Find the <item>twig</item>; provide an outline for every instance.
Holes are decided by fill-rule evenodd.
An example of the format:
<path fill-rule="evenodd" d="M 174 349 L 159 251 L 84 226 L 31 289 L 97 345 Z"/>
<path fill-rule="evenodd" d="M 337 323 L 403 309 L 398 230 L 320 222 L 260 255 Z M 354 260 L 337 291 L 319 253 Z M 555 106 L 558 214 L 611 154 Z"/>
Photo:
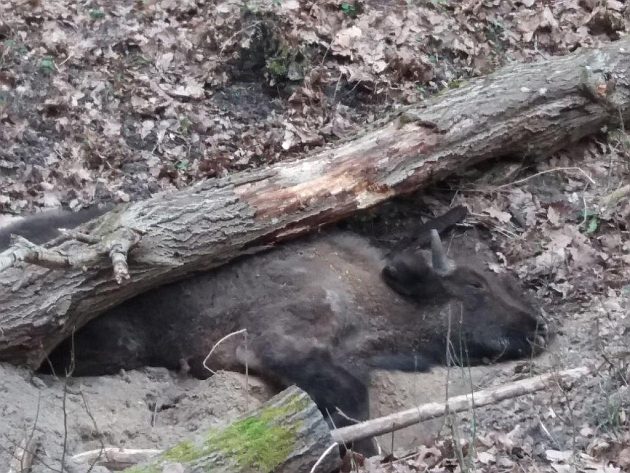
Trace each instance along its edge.
<path fill-rule="evenodd" d="M 246 382 L 245 389 L 246 411 L 249 411 L 249 361 L 247 356 L 248 352 L 248 335 L 246 330 L 244 333 L 244 346 L 246 355 L 245 358 L 245 384 Z"/>
<path fill-rule="evenodd" d="M 154 449 L 124 449 L 116 447 L 107 447 L 99 449 L 84 452 L 74 455 L 70 460 L 76 464 L 95 464 L 98 462 L 99 466 L 104 466 L 110 468 L 121 468 L 131 466 L 145 461 L 151 457 L 162 453 L 162 450 Z"/>
<path fill-rule="evenodd" d="M 17 445 L 13 454 L 13 458 L 9 465 L 8 473 L 25 473 L 30 471 L 35 452 L 39 443 L 39 436 L 26 437 Z"/>
<path fill-rule="evenodd" d="M 579 167 L 560 167 L 542 171 L 526 177 L 525 178 L 508 183 L 495 187 L 494 190 L 502 189 L 508 187 L 523 183 L 538 176 L 554 172 L 577 171 L 581 173 L 589 180 L 591 184 L 596 185 L 596 183 L 584 170 Z"/>
<path fill-rule="evenodd" d="M 67 453 L 68 435 L 68 422 L 67 405 L 68 383 L 69 377 L 67 373 L 64 379 L 63 392 L 62 402 L 63 422 L 63 446 L 61 458 L 60 463 L 61 472 L 63 473 L 65 470 L 65 458 Z"/>
<path fill-rule="evenodd" d="M 40 389 L 38 392 L 38 397 L 35 415 L 32 428 L 30 431 L 30 433 L 26 439 L 25 448 L 25 456 L 27 450 L 31 457 L 30 462 L 34 458 L 37 447 L 37 445 L 40 441 L 38 437 L 36 437 L 36 431 L 37 425 L 39 418 L 41 406 L 41 395 L 42 393 Z M 30 468 L 24 465 L 26 458 L 21 459 L 21 466 L 25 472 Z"/>
<path fill-rule="evenodd" d="M 96 244 L 100 242 L 100 238 L 81 232 L 72 230 L 64 229 L 59 229 L 61 235 L 51 242 L 50 241 L 50 245 L 53 246 L 67 240 L 75 240 L 83 243 L 90 244 Z"/>
<path fill-rule="evenodd" d="M 94 250 L 88 250 L 75 255 L 67 255 L 61 252 L 47 249 L 39 245 L 35 244 L 20 236 L 14 236 L 12 248 L 0 253 L 0 272 L 5 270 L 15 265 L 20 262 L 25 262 L 52 269 L 56 268 L 79 267 L 97 264 L 101 259 L 100 255 Z"/>
<path fill-rule="evenodd" d="M 98 427 L 96 420 L 93 415 L 88 405 L 84 392 L 80 389 L 79 391 L 83 401 L 85 408 L 86 413 L 91 420 L 94 427 L 95 431 L 98 435 L 99 442 L 101 446 L 99 451 L 100 453 L 98 459 L 91 463 L 89 468 L 86 473 L 90 473 L 93 469 L 96 464 L 96 462 L 103 454 L 106 448 L 104 444 L 100 430 Z"/>
<path fill-rule="evenodd" d="M 248 329 L 242 329 L 237 331 L 229 333 L 214 344 L 210 351 L 203 361 L 203 366 L 214 375 L 217 373 L 207 366 L 207 362 L 215 350 L 221 343 L 235 335 L 246 333 Z"/>
<path fill-rule="evenodd" d="M 615 206 L 621 199 L 629 195 L 630 195 L 630 183 L 623 186 L 612 192 L 603 198 L 601 206 L 604 208 L 611 208 Z"/>
<path fill-rule="evenodd" d="M 317 469 L 317 468 L 328 455 L 335 447 L 338 447 L 338 443 L 334 442 L 326 449 L 318 459 L 311 469 L 309 473 L 315 473 Z"/>
<path fill-rule="evenodd" d="M 538 422 L 541 429 L 546 436 L 553 442 L 556 447 L 556 448 L 561 449 L 560 445 L 556 439 L 551 433 L 545 425 L 540 417 L 541 416 L 537 416 Z"/>
<path fill-rule="evenodd" d="M 509 383 L 501 386 L 455 397 L 444 403 L 430 403 L 364 422 L 354 425 L 332 430 L 333 441 L 341 442 L 350 442 L 388 433 L 394 428 L 401 429 L 435 417 L 443 416 L 447 412 L 460 412 L 470 408 L 473 404 L 478 407 L 494 404 L 500 401 L 532 393 L 546 388 L 553 383 L 564 383 L 581 379 L 592 372 L 591 368 L 581 367 L 563 371 L 550 373 Z"/>
<path fill-rule="evenodd" d="M 51 269 L 93 267 L 102 262 L 106 255 L 111 260 L 115 279 L 118 284 L 129 277 L 127 258 L 128 252 L 141 240 L 141 234 L 137 231 L 122 227 L 115 232 L 105 241 L 80 233 L 74 233 L 63 234 L 60 238 L 67 240 L 69 236 L 75 236 L 80 242 L 98 242 L 86 248 L 78 249 L 69 254 L 35 244 L 25 238 L 18 235 L 12 235 L 13 242 L 12 247 L 0 254 L 0 272 L 5 270 L 19 263 L 24 262 Z"/>

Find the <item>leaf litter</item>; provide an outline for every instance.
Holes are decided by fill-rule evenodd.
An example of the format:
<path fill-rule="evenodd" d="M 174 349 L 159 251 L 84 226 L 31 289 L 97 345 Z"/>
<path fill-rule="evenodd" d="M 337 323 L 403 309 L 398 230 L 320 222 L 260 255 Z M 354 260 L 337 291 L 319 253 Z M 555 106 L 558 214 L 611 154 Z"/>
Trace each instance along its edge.
<path fill-rule="evenodd" d="M 311 150 L 334 144 L 399 108 L 515 61 L 530 61 L 608 42 L 628 32 L 629 7 L 621 1 L 569 0 L 553 2 L 483 0 L 385 1 L 235 1 L 171 0 L 78 2 L 5 0 L 0 7 L 0 196 L 0 212 L 9 215 L 64 205 L 75 208 L 103 201 L 124 202 L 183 187 L 199 180 L 299 157 Z M 559 342 L 547 359 L 534 361 L 534 368 L 582 365 L 586 360 L 603 362 L 606 370 L 567 393 L 559 389 L 519 398 L 475 413 L 475 423 L 459 418 L 465 437 L 455 442 L 451 431 L 407 455 L 398 453 L 386 463 L 370 458 L 363 471 L 462 471 L 456 453 L 462 449 L 469 468 L 481 471 L 627 471 L 629 467 L 627 361 L 630 297 L 630 255 L 629 142 L 624 131 L 607 130 L 601 137 L 589 139 L 540 163 L 498 163 L 493 172 L 479 170 L 450 178 L 440 186 L 457 191 L 454 201 L 472 209 L 469 222 L 485 230 L 502 262 L 491 269 L 498 272 L 511 268 L 546 304 L 546 310 L 562 328 Z M 445 206 L 443 189 L 428 189 L 421 201 L 436 213 Z M 516 369 L 494 379 L 495 384 L 519 376 Z"/>

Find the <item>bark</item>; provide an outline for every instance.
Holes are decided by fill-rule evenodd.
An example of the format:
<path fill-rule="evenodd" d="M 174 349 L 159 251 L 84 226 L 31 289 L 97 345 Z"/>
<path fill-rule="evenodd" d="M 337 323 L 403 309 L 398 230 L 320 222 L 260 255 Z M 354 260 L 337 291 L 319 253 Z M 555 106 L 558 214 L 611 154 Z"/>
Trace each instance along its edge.
<path fill-rule="evenodd" d="M 84 256 L 65 261 L 71 269 L 11 268 L 0 274 L 0 360 L 37 367 L 55 345 L 98 314 L 145 290 L 182 278 L 195 271 L 216 267 L 238 256 L 305 233 L 399 194 L 412 192 L 452 172 L 492 158 L 510 155 L 527 159 L 544 156 L 630 116 L 630 39 L 622 40 L 599 49 L 531 64 L 514 65 L 400 112 L 394 119 L 334 148 L 313 153 L 303 159 L 239 173 L 223 178 L 209 180 L 182 191 L 126 206 L 109 215 L 95 234 L 113 243 L 100 246 L 111 249 L 109 257 L 82 269 L 79 262 L 94 260 Z M 125 282 L 119 286 L 112 276 L 112 262 L 117 263 L 116 279 Z M 128 269 L 126 246 L 131 246 Z M 121 239 L 124 230 L 133 234 Z"/>
<path fill-rule="evenodd" d="M 325 452 L 329 450 L 316 471 L 324 473 L 330 472 L 340 465 L 339 448 L 329 449 L 333 442 L 329 428 L 318 408 L 306 393 L 294 386 L 285 390 L 254 411 L 226 426 L 212 430 L 193 440 L 185 440 L 146 463 L 132 467 L 129 471 L 136 473 L 163 471 L 175 471 L 185 473 L 207 472 L 220 473 L 272 473 L 309 473 L 312 467 Z"/>

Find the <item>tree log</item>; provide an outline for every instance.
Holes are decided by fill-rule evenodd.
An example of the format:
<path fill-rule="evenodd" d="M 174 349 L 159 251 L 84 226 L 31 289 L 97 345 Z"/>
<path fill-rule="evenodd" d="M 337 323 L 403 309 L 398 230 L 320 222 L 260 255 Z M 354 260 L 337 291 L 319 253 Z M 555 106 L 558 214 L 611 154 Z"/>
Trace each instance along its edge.
<path fill-rule="evenodd" d="M 151 288 L 185 277 L 195 271 L 210 269 L 237 257 L 307 232 L 397 195 L 414 191 L 455 171 L 488 159 L 509 155 L 527 158 L 545 156 L 606 126 L 630 118 L 630 38 L 596 49 L 531 64 L 512 65 L 400 112 L 390 121 L 332 149 L 321 150 L 297 161 L 287 162 L 206 181 L 181 191 L 125 206 L 106 216 L 93 234 L 104 239 L 100 248 L 112 248 L 107 257 L 94 264 L 93 258 L 64 258 L 70 268 L 64 271 L 28 266 L 26 271 L 12 267 L 0 274 L 0 360 L 37 367 L 56 344 L 103 311 Z M 116 279 L 131 278 L 120 286 L 112 279 L 112 260 L 116 264 Z M 66 242 L 62 248 L 72 254 L 80 245 Z M 90 267 L 82 268 L 83 261 L 90 261 Z M 126 258 L 129 245 L 129 268 Z"/>
<path fill-rule="evenodd" d="M 133 467 L 124 471 L 136 473 L 169 471 L 185 473 L 207 472 L 220 473 L 237 473 L 241 472 L 256 473 L 309 473 L 312 467 L 333 443 L 330 430 L 319 409 L 305 392 L 293 386 L 275 396 L 259 408 L 224 427 L 212 429 L 193 440 L 185 440 L 145 463 Z M 332 471 L 340 465 L 340 451 L 336 448 L 329 451 L 317 471 L 324 473 Z"/>

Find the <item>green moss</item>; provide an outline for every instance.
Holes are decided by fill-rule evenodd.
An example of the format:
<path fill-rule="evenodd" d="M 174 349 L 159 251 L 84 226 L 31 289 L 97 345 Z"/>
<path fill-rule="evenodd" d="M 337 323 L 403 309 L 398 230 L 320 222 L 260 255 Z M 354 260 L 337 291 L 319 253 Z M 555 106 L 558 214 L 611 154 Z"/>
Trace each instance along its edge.
<path fill-rule="evenodd" d="M 457 79 L 448 83 L 448 88 L 451 89 L 457 89 L 462 87 L 465 83 L 466 82 L 462 79 Z"/>
<path fill-rule="evenodd" d="M 287 57 L 275 57 L 267 60 L 266 66 L 267 70 L 273 77 L 278 78 L 285 78 L 288 72 Z"/>
<path fill-rule="evenodd" d="M 47 56 L 43 58 L 42 58 L 40 62 L 40 71 L 46 74 L 52 74 L 55 70 L 55 65 L 54 60 L 51 56 Z"/>
<path fill-rule="evenodd" d="M 91 19 L 96 20 L 101 19 L 105 17 L 105 13 L 103 10 L 99 9 L 90 9 L 89 12 Z"/>
<path fill-rule="evenodd" d="M 204 455 L 203 449 L 198 448 L 190 441 L 183 441 L 170 449 L 163 453 L 162 458 L 166 460 L 184 462 L 189 462 L 199 458 Z"/>
<path fill-rule="evenodd" d="M 125 472 L 130 473 L 158 473 L 164 461 L 170 462 L 191 463 L 215 452 L 224 454 L 244 469 L 251 469 L 261 472 L 271 472 L 287 458 L 294 448 L 297 430 L 302 426 L 298 423 L 290 426 L 278 426 L 279 419 L 285 418 L 304 409 L 308 406 L 308 399 L 296 394 L 281 407 L 267 407 L 224 428 L 210 430 L 201 444 L 190 441 L 181 442 L 158 457 L 156 461 L 146 466 L 134 467 Z"/>
<path fill-rule="evenodd" d="M 298 81 L 304 79 L 304 70 L 306 66 L 306 59 L 303 53 L 298 49 L 293 49 L 285 45 L 280 45 L 273 54 L 269 55 L 266 60 L 265 66 L 267 77 L 272 83 L 276 83 L 287 80 L 292 81 Z"/>
<path fill-rule="evenodd" d="M 306 407 L 308 400 L 296 396 L 283 407 L 271 407 L 264 409 L 256 416 L 248 417 L 233 424 L 224 430 L 208 436 L 206 443 L 207 449 L 218 450 L 228 453 L 241 467 L 253 467 L 260 471 L 271 472 L 288 457 L 294 446 L 298 424 L 289 427 L 274 425 L 275 420 L 292 414 Z"/>
<path fill-rule="evenodd" d="M 358 13 L 357 6 L 351 3 L 345 2 L 340 5 L 340 7 L 341 11 L 348 16 L 354 18 L 356 18 Z"/>

